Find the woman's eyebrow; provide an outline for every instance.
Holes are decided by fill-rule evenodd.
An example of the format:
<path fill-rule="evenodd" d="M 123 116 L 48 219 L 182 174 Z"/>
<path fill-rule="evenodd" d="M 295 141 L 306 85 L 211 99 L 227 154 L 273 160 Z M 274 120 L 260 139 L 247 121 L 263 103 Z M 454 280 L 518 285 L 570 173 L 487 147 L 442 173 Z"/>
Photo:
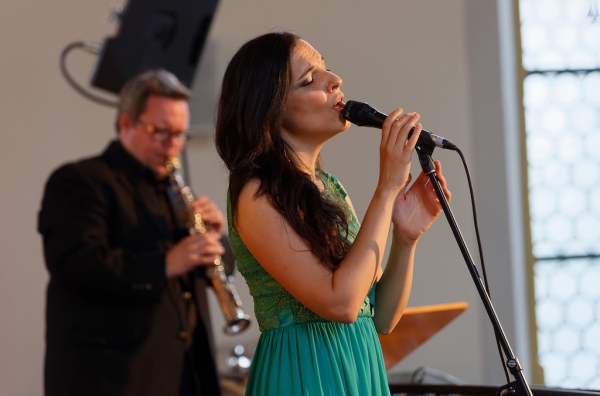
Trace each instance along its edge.
<path fill-rule="evenodd" d="M 309 65 L 305 72 L 300 75 L 298 79 L 299 80 L 300 80 L 309 73 L 316 68 L 314 65 L 310 64 Z M 323 66 L 324 64 L 324 58 L 325 57 L 321 56 L 321 62 Z"/>
<path fill-rule="evenodd" d="M 298 79 L 299 80 L 303 79 L 305 76 L 313 70 L 315 69 L 315 66 L 311 64 L 309 66 L 304 73 L 301 74 Z"/>

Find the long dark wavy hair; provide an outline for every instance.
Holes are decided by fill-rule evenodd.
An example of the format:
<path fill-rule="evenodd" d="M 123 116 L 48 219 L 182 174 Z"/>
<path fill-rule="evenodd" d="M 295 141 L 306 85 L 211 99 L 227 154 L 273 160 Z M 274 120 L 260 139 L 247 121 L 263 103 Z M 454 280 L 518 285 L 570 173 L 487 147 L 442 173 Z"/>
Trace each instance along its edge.
<path fill-rule="evenodd" d="M 244 185 L 252 179 L 258 179 L 260 183 L 256 196 L 267 194 L 271 199 L 274 206 L 287 220 L 296 233 L 306 240 L 314 253 L 325 267 L 333 271 L 337 268 L 349 249 L 348 234 L 348 215 L 339 204 L 324 197 L 306 172 L 299 169 L 296 153 L 282 137 L 281 130 L 284 108 L 291 82 L 291 54 L 300 37 L 288 32 L 277 32 L 260 36 L 244 44 L 233 57 L 225 72 L 220 95 L 216 125 L 216 149 L 230 171 L 229 190 L 233 219 L 235 223 L 239 197 Z M 320 156 L 317 162 L 317 175 L 321 170 Z"/>

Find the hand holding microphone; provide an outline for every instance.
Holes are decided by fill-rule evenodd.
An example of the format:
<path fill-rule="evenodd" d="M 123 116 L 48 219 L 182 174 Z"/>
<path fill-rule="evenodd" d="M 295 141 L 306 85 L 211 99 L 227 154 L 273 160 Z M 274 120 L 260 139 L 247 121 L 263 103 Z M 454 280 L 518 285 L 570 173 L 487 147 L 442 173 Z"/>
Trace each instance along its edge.
<path fill-rule="evenodd" d="M 429 180 L 425 173 L 421 173 L 413 185 L 396 200 L 393 217 L 394 226 L 394 233 L 417 239 L 431 224 L 441 211 L 441 207 L 434 190 L 431 186 L 427 187 Z M 388 115 L 380 112 L 366 103 L 349 100 L 343 110 L 343 117 L 357 126 L 365 126 L 377 128 L 381 128 Z M 453 150 L 458 150 L 457 146 L 444 138 L 422 129 L 416 143 L 417 146 L 426 146 L 432 149 L 436 147 Z M 447 187 L 446 181 L 441 172 L 441 165 L 440 161 L 435 161 L 434 169 L 437 169 L 437 177 L 447 201 L 450 201 L 451 194 Z M 414 126 L 407 135 L 409 140 L 412 135 Z M 405 187 L 411 182 L 408 176 Z"/>
<path fill-rule="evenodd" d="M 364 126 L 377 128 L 381 129 L 385 120 L 389 116 L 380 112 L 368 104 L 367 103 L 350 100 L 346 104 L 343 111 L 343 116 L 345 119 L 358 126 Z M 432 146 L 453 150 L 457 149 L 456 145 L 444 138 L 425 130 L 422 130 L 417 144 Z M 412 132 L 408 136 L 410 139 Z"/>

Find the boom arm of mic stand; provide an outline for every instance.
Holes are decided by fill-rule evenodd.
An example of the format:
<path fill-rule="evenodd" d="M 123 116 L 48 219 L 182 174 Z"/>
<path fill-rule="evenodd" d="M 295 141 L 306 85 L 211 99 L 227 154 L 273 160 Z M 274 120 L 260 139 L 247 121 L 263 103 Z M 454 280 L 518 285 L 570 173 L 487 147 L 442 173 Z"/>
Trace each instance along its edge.
<path fill-rule="evenodd" d="M 506 365 L 516 381 L 508 385 L 516 384 L 518 388 L 509 393 L 516 393 L 523 396 L 533 396 L 530 388 L 523 374 L 522 366 L 517 358 L 512 351 L 492 304 L 483 282 L 472 259 L 444 194 L 437 178 L 436 169 L 431 157 L 433 151 L 433 147 L 416 147 L 418 154 L 420 163 L 424 173 L 429 177 L 453 233 L 469 270 L 481 299 L 487 312 L 495 332 L 507 359 Z"/>

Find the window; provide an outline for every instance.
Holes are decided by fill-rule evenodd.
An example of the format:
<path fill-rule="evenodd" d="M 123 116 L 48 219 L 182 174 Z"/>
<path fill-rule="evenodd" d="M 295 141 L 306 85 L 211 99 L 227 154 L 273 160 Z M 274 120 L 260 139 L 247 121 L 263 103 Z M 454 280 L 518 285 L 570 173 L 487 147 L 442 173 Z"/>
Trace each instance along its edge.
<path fill-rule="evenodd" d="M 600 17 L 596 0 L 519 0 L 522 48 L 522 65 L 526 73 L 523 83 L 527 154 L 529 207 L 534 269 L 535 316 L 537 325 L 538 360 L 543 369 L 545 385 L 572 388 L 600 389 Z"/>

